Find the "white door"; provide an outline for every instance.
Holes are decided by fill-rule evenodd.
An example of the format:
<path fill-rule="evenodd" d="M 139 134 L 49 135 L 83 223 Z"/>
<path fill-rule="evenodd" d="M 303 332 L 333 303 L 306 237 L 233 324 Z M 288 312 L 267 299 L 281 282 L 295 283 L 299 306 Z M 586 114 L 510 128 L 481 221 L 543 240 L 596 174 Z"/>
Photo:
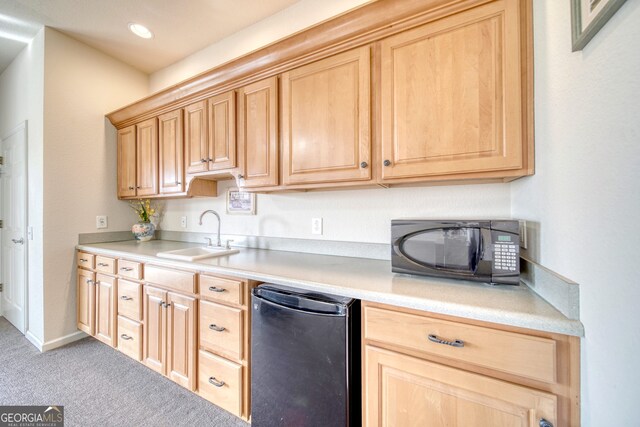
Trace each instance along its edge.
<path fill-rule="evenodd" d="M 27 237 L 26 233 L 27 203 L 27 187 L 26 124 L 25 122 L 0 141 L 0 154 L 3 159 L 0 169 L 0 185 L 1 193 L 0 210 L 2 223 L 1 234 L 1 281 L 3 285 L 2 298 L 2 315 L 24 334 L 25 329 L 27 270 Z"/>

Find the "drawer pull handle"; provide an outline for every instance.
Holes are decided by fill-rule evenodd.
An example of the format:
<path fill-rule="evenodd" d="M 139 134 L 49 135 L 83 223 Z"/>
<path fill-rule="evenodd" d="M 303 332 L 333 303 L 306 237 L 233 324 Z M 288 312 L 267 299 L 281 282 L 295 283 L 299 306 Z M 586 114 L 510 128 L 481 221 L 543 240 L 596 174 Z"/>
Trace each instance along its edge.
<path fill-rule="evenodd" d="M 104 267 L 108 267 L 110 265 L 106 263 L 98 263 L 98 266 Z"/>
<path fill-rule="evenodd" d="M 88 262 L 88 260 L 83 258 L 81 258 L 80 261 L 81 262 L 86 263 L 84 262 Z"/>
<path fill-rule="evenodd" d="M 124 295 L 120 297 L 121 300 L 128 301 L 132 300 L 134 298 Z"/>
<path fill-rule="evenodd" d="M 86 279 L 86 283 L 89 285 L 95 284 L 95 282 L 94 281 L 90 279 Z"/>
<path fill-rule="evenodd" d="M 127 271 L 133 271 L 133 268 L 131 267 L 121 267 L 120 270 Z"/>
<path fill-rule="evenodd" d="M 438 338 L 436 335 L 430 334 L 428 336 L 429 341 L 439 344 L 442 344 L 460 348 L 464 347 L 464 341 L 457 339 L 453 341 L 448 341 Z"/>
<path fill-rule="evenodd" d="M 219 332 L 226 330 L 226 328 L 225 327 L 221 327 L 214 324 L 210 324 L 209 327 L 209 329 Z"/>
<path fill-rule="evenodd" d="M 225 382 L 223 381 L 219 381 L 214 377 L 210 377 L 208 381 L 209 381 L 209 383 L 217 387 L 221 387 L 225 385 Z"/>
<path fill-rule="evenodd" d="M 125 340 L 133 340 L 133 337 L 129 336 L 125 334 L 121 334 L 121 338 Z"/>
<path fill-rule="evenodd" d="M 212 286 L 207 289 L 212 292 L 218 292 L 218 293 L 226 291 L 226 289 L 225 288 L 221 288 L 213 286 Z"/>
<path fill-rule="evenodd" d="M 547 419 L 541 418 L 539 422 L 539 426 L 542 427 L 553 427 L 553 424 L 546 420 Z"/>

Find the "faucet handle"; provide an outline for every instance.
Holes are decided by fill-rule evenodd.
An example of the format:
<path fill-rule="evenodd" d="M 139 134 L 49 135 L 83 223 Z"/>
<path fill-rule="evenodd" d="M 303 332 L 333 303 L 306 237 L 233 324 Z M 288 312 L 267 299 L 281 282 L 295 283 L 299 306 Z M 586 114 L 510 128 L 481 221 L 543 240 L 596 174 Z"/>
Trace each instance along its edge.
<path fill-rule="evenodd" d="M 230 249 L 231 249 L 230 243 L 234 241 L 235 240 L 230 239 L 225 242 L 225 249 L 229 250 Z"/>
<path fill-rule="evenodd" d="M 207 247 L 211 247 L 213 246 L 212 243 L 212 239 L 208 237 L 204 237 L 204 238 L 207 242 Z"/>

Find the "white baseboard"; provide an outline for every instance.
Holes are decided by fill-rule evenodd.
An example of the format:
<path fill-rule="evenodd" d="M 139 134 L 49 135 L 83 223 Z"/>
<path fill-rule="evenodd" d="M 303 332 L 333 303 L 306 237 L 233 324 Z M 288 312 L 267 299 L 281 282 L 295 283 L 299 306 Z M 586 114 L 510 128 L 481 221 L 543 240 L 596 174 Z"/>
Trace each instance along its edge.
<path fill-rule="evenodd" d="M 39 351 L 44 352 L 52 350 L 58 348 L 75 341 L 85 338 L 87 334 L 81 331 L 77 331 L 71 334 L 57 338 L 53 340 L 48 341 L 44 343 L 36 337 L 29 331 L 25 335 L 26 337 Z"/>
<path fill-rule="evenodd" d="M 27 331 L 25 335 L 25 336 L 38 350 L 42 352 L 43 345 L 41 340 L 31 333 L 31 331 Z"/>
<path fill-rule="evenodd" d="M 42 347 L 41 351 L 44 352 L 58 348 L 73 342 L 87 337 L 87 334 L 81 331 L 77 331 L 73 333 L 63 336 L 56 339 L 45 342 Z"/>

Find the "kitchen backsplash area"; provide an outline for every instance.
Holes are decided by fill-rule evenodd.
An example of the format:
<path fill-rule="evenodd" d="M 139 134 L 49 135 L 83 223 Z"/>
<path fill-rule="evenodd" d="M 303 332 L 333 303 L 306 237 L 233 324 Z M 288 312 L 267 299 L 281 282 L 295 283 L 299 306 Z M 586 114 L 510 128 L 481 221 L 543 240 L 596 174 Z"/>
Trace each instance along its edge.
<path fill-rule="evenodd" d="M 429 218 L 510 218 L 510 184 L 503 183 L 493 184 L 391 188 L 370 188 L 366 189 L 278 193 L 272 194 L 256 194 L 256 215 L 242 215 L 228 214 L 226 210 L 226 195 L 229 188 L 235 188 L 235 181 L 219 181 L 218 186 L 218 197 L 158 201 L 162 204 L 159 230 L 215 233 L 217 225 L 213 216 L 204 217 L 202 226 L 198 225 L 199 215 L 205 210 L 214 208 L 221 216 L 222 221 L 221 234 L 226 235 L 258 236 L 354 242 L 381 243 L 388 244 L 390 239 L 390 220 L 394 218 L 420 217 Z M 322 235 L 311 234 L 311 218 L 322 218 Z M 182 216 L 187 216 L 187 227 L 180 226 Z"/>

